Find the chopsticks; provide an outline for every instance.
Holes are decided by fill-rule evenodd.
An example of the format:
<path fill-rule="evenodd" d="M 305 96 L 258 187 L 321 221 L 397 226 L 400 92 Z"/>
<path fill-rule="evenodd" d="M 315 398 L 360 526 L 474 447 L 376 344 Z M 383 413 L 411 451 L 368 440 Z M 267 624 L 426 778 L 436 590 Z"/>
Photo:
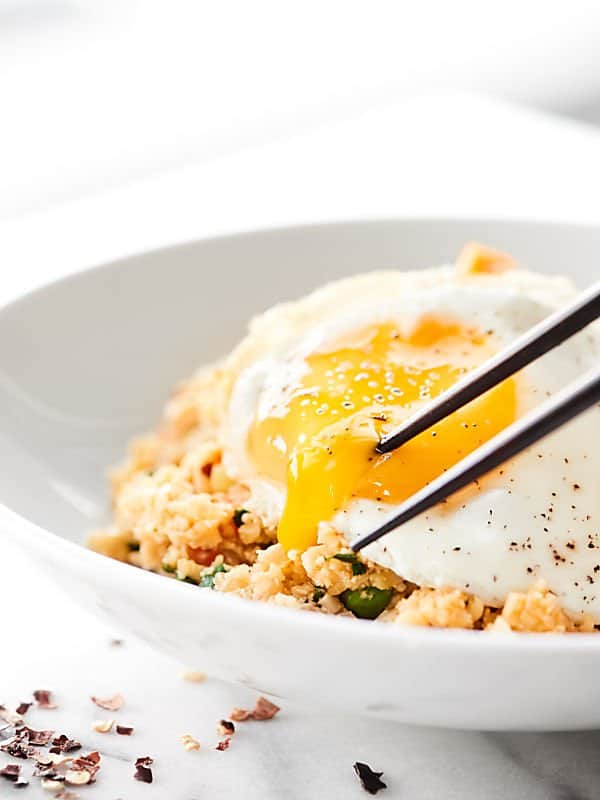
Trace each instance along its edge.
<path fill-rule="evenodd" d="M 449 496 L 553 431 L 600 401 L 600 369 L 596 369 L 574 384 L 562 390 L 525 417 L 508 427 L 411 497 L 392 518 L 377 529 L 351 544 L 352 549 L 356 552 Z"/>
<path fill-rule="evenodd" d="M 378 528 L 351 544 L 352 549 L 356 552 L 418 515 L 509 459 L 600 401 L 600 368 L 596 368 L 553 396 L 527 415 L 504 430 L 408 499 L 391 519 Z M 600 280 L 579 296 L 572 304 L 547 318 L 438 398 L 420 414 L 383 439 L 376 449 L 381 453 L 387 453 L 404 443 L 566 340 L 600 316 Z"/>

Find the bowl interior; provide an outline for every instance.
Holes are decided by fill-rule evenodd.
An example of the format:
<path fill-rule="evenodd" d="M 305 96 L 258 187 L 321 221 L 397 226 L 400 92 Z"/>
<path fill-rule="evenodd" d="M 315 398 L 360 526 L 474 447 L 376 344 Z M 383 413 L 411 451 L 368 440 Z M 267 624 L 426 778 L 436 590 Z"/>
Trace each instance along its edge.
<path fill-rule="evenodd" d="M 312 226 L 239 235 L 197 242 L 129 258 L 49 285 L 0 310 L 0 502 L 32 522 L 72 540 L 81 542 L 87 531 L 107 517 L 106 467 L 122 456 L 127 438 L 153 426 L 172 387 L 195 368 L 226 353 L 240 339 L 250 317 L 276 302 L 294 298 L 327 281 L 367 270 L 390 268 L 419 268 L 452 260 L 464 242 L 473 238 L 510 252 L 531 269 L 571 275 L 581 286 L 591 281 L 600 247 L 599 229 L 548 224 L 458 220 L 403 220 Z"/>

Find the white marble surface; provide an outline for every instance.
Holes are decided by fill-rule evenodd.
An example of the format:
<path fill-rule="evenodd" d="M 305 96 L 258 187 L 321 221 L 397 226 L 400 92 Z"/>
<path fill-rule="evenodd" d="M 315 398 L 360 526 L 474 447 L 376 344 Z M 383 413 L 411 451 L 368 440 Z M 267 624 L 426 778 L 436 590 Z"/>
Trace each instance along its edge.
<path fill-rule="evenodd" d="M 234 705 L 247 705 L 255 699 L 249 692 L 211 681 L 200 685 L 185 683 L 178 677 L 182 667 L 130 639 L 118 648 L 109 643 L 118 634 L 68 606 L 52 583 L 0 543 L 0 595 L 2 603 L 0 702 L 16 704 L 37 688 L 53 689 L 60 708 L 54 711 L 30 710 L 28 720 L 33 727 L 56 728 L 103 752 L 105 761 L 95 786 L 82 789 L 80 796 L 108 800 L 169 797 L 186 800 L 217 796 L 243 798 L 365 797 L 352 771 L 352 762 L 362 759 L 384 773 L 389 787 L 381 798 L 557 800 L 595 797 L 600 787 L 599 734 L 499 735 L 419 729 L 295 708 L 282 701 L 282 714 L 271 722 L 240 725 L 228 752 L 212 752 L 216 722 Z M 48 278 L 128 252 L 184 238 L 227 230 L 315 219 L 419 213 L 485 214 L 599 220 L 596 197 L 600 176 L 599 139 L 593 130 L 479 99 L 453 95 L 419 99 L 365 115 L 351 123 L 292 138 L 278 144 L 95 197 L 33 217 L 0 223 L 0 303 Z M 128 702 L 115 716 L 137 729 L 131 739 L 91 732 L 91 721 L 105 715 L 93 706 L 88 695 L 122 692 Z M 143 754 L 155 757 L 153 786 L 134 782 L 132 761 Z M 6 780 L 0 783 L 0 798 L 49 796 L 33 785 L 19 796 Z M 200 752 L 184 752 L 178 738 L 189 732 L 206 745 Z"/>
<path fill-rule="evenodd" d="M 281 701 L 281 715 L 265 723 L 240 723 L 228 752 L 214 752 L 217 721 L 235 705 L 253 704 L 254 694 L 211 680 L 199 685 L 181 680 L 180 666 L 130 639 L 118 647 L 110 645 L 115 632 L 73 611 L 61 608 L 58 616 L 41 608 L 22 626 L 17 652 L 3 651 L 0 686 L 4 701 L 14 703 L 27 698 L 33 688 L 54 688 L 58 710 L 29 710 L 27 720 L 33 728 L 54 728 L 79 739 L 86 749 L 99 749 L 104 756 L 96 784 L 79 790 L 81 797 L 99 800 L 136 800 L 144 798 L 195 800 L 211 797 L 276 800 L 283 798 L 366 798 L 351 768 L 354 760 L 362 760 L 383 771 L 388 787 L 379 797 L 416 800 L 574 800 L 595 797 L 600 786 L 600 732 L 564 734 L 496 734 L 417 728 L 347 716 L 322 715 L 318 708 L 300 709 Z M 131 737 L 94 733 L 90 727 L 93 720 L 112 717 L 136 728 Z M 122 709 L 112 714 L 97 709 L 89 699 L 90 694 L 110 694 L 121 691 L 127 701 Z M 155 758 L 153 785 L 141 784 L 133 779 L 133 760 L 144 754 Z M 34 780 L 20 795 L 8 783 L 0 782 L 0 797 L 49 798 Z M 185 733 L 192 733 L 204 746 L 197 752 L 184 752 L 178 737 Z M 55 619 L 53 628 L 35 634 L 36 621 Z M 0 766 L 10 761 L 0 753 Z"/>
<path fill-rule="evenodd" d="M 597 758 L 600 734 L 485 734 L 432 730 L 319 714 L 319 709 L 295 709 L 284 703 L 280 716 L 271 722 L 240 724 L 227 753 L 208 749 L 215 740 L 215 723 L 235 703 L 253 702 L 248 694 L 216 682 L 194 685 L 180 681 L 177 665 L 128 641 L 118 648 L 109 646 L 109 630 L 75 648 L 65 643 L 70 656 L 46 653 L 42 663 L 32 664 L 8 674 L 11 698 L 18 700 L 41 681 L 57 687 L 58 711 L 29 711 L 31 725 L 65 731 L 103 753 L 103 765 L 95 785 L 81 790 L 81 796 L 106 800 L 171 797 L 175 800 L 201 800 L 207 796 L 241 798 L 365 797 L 352 771 L 352 762 L 362 759 L 383 772 L 389 788 L 379 796 L 391 798 L 466 800 L 521 798 L 540 800 L 594 797 L 600 782 L 600 765 Z M 89 701 L 89 693 L 123 691 L 127 703 L 115 716 L 137 728 L 131 738 L 93 733 L 88 726 L 102 714 Z M 134 757 L 149 754 L 155 758 L 153 785 L 140 784 L 132 779 Z M 197 752 L 184 752 L 178 740 L 182 733 L 193 733 L 206 747 Z M 33 783 L 22 796 L 33 798 L 49 797 Z M 12 786 L 0 784 L 0 798 L 12 796 Z"/>

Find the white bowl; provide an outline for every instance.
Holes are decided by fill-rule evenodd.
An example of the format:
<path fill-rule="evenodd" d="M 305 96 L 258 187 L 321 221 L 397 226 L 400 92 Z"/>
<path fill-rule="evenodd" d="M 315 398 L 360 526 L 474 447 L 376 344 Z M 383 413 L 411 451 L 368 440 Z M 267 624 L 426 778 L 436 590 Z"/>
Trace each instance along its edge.
<path fill-rule="evenodd" d="M 394 220 L 315 226 L 251 233 L 192 243 L 134 257 L 84 272 L 38 290 L 0 310 L 0 531 L 38 560 L 76 601 L 187 663 L 201 664 L 214 674 L 276 696 L 407 722 L 465 728 L 538 730 L 591 728 L 600 725 L 600 635 L 496 635 L 477 632 L 406 628 L 300 612 L 240 600 L 138 570 L 87 551 L 82 545 L 87 532 L 108 518 L 105 467 L 121 457 L 128 437 L 153 426 L 173 385 L 197 366 L 227 352 L 243 333 L 250 316 L 280 300 L 296 297 L 327 280 L 376 268 L 417 268 L 451 260 L 465 241 L 473 238 L 507 250 L 532 269 L 572 275 L 582 286 L 597 275 L 600 229 L 552 224 L 466 220 Z"/>

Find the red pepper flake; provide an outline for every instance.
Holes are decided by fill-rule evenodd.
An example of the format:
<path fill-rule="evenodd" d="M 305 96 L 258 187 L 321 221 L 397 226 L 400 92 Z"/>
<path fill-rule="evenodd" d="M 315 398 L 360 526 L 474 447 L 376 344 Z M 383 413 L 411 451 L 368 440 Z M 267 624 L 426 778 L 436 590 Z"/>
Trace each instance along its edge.
<path fill-rule="evenodd" d="M 42 689 L 33 691 L 33 696 L 39 708 L 50 709 L 54 709 L 58 706 L 51 701 L 52 692 L 48 690 L 40 690 Z"/>
<path fill-rule="evenodd" d="M 101 755 L 96 750 L 86 755 L 78 757 L 71 762 L 66 776 L 67 782 L 79 784 L 85 782 L 71 779 L 70 775 L 80 773 L 88 776 L 88 780 L 84 783 L 89 783 L 93 782 L 96 774 L 100 768 Z"/>
<path fill-rule="evenodd" d="M 7 766 L 0 770 L 0 775 L 6 779 L 12 782 L 16 782 L 19 777 L 21 769 L 21 766 L 17 764 L 8 764 Z"/>
<path fill-rule="evenodd" d="M 230 715 L 231 719 L 237 722 L 242 722 L 247 720 L 251 718 L 252 712 L 248 710 L 237 707 L 235 707 L 231 710 Z"/>
<path fill-rule="evenodd" d="M 217 728 L 219 736 L 230 736 L 235 733 L 235 727 L 233 723 L 229 720 L 221 719 Z"/>
<path fill-rule="evenodd" d="M 44 755 L 39 755 L 35 763 L 35 767 L 33 773 L 32 773 L 34 777 L 39 777 L 51 780 L 55 780 L 59 781 L 64 779 L 64 776 L 60 776 L 55 768 L 52 760 Z"/>
<path fill-rule="evenodd" d="M 245 709 L 237 708 L 232 709 L 230 715 L 231 719 L 237 722 L 241 722 L 251 719 L 258 721 L 262 721 L 271 719 L 281 710 L 278 706 L 263 697 L 259 697 L 253 710 L 249 711 Z"/>
<path fill-rule="evenodd" d="M 149 756 L 137 758 L 135 764 L 136 770 L 134 774 L 134 778 L 139 781 L 146 783 L 153 783 L 153 775 L 150 767 L 153 763 L 153 759 Z"/>
<path fill-rule="evenodd" d="M 29 743 L 25 730 L 19 730 L 10 740 L 0 745 L 0 750 L 7 753 L 9 756 L 25 760 L 37 756 L 37 751 Z"/>
<path fill-rule="evenodd" d="M 22 725 L 10 740 L 4 743 L 0 746 L 0 750 L 7 752 L 10 756 L 24 760 L 36 757 L 37 753 L 34 746 L 46 746 L 53 734 L 53 731 L 37 731 Z"/>
<path fill-rule="evenodd" d="M 81 743 L 73 739 L 69 739 L 66 735 L 62 734 L 56 737 L 52 741 L 52 746 L 49 750 L 50 753 L 57 754 L 72 752 L 81 749 Z"/>
<path fill-rule="evenodd" d="M 28 726 L 24 726 L 18 730 L 23 733 L 31 745 L 46 746 L 49 742 L 53 735 L 54 731 L 48 730 L 37 731 L 27 727 Z"/>
<path fill-rule="evenodd" d="M 360 781 L 363 788 L 369 793 L 374 795 L 382 789 L 387 788 L 387 784 L 380 779 L 384 772 L 376 772 L 371 769 L 369 765 L 359 762 L 355 762 L 353 768 Z"/>
<path fill-rule="evenodd" d="M 256 704 L 255 708 L 252 713 L 252 718 L 258 721 L 267 720 L 272 718 L 281 710 L 278 706 L 263 697 L 259 697 Z"/>
<path fill-rule="evenodd" d="M 116 724 L 116 733 L 120 735 L 130 736 L 133 733 L 134 729 L 133 727 L 120 725 Z"/>
<path fill-rule="evenodd" d="M 29 709 L 33 704 L 34 703 L 28 702 L 22 702 L 17 706 L 16 710 L 16 714 L 22 715 L 26 714 Z"/>
<path fill-rule="evenodd" d="M 224 751 L 228 749 L 230 745 L 232 736 L 226 736 L 225 738 L 218 742 L 218 743 L 215 748 L 218 751 Z"/>
<path fill-rule="evenodd" d="M 93 696 L 91 698 L 92 702 L 97 706 L 105 710 L 114 711 L 120 710 L 125 702 L 124 697 L 120 694 L 116 694 L 111 697 L 105 698 L 100 698 Z"/>

